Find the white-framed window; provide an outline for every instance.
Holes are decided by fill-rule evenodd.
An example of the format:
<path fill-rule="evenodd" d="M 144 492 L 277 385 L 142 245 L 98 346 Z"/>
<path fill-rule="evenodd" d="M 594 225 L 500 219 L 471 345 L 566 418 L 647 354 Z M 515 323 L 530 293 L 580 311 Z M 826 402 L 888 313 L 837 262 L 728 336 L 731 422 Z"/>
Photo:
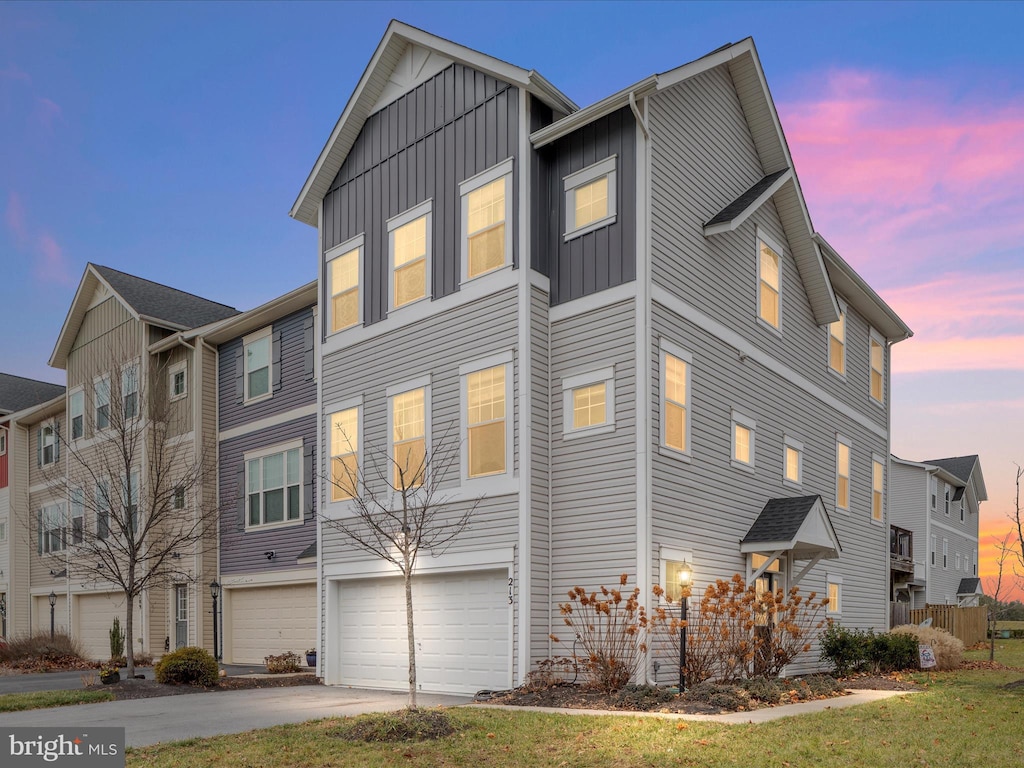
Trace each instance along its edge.
<path fill-rule="evenodd" d="M 513 159 L 510 158 L 460 183 L 462 226 L 462 274 L 465 281 L 504 267 L 511 262 L 512 248 L 512 181 Z"/>
<path fill-rule="evenodd" d="M 0 427 L 0 455 L 5 455 L 7 452 L 7 447 L 8 431 L 6 427 Z"/>
<path fill-rule="evenodd" d="M 362 407 L 360 402 L 354 402 L 338 405 L 328 418 L 328 441 L 330 449 L 330 474 L 328 478 L 330 489 L 330 500 L 334 502 L 354 498 L 359 489 L 361 416 Z"/>
<path fill-rule="evenodd" d="M 842 613 L 842 576 L 829 574 L 827 577 L 827 594 L 828 602 L 826 611 L 828 615 L 837 615 Z"/>
<path fill-rule="evenodd" d="M 7 521 L 3 519 L 0 523 L 0 543 L 3 543 L 7 541 Z"/>
<path fill-rule="evenodd" d="M 836 508 L 849 512 L 851 492 L 850 484 L 851 462 L 852 442 L 841 436 L 837 436 L 836 451 Z"/>
<path fill-rule="evenodd" d="M 177 486 L 173 489 L 172 496 L 172 509 L 179 510 L 183 510 L 186 505 L 186 489 L 182 486 Z"/>
<path fill-rule="evenodd" d="M 82 543 L 84 538 L 85 498 L 83 489 L 79 488 L 73 488 L 70 493 L 70 501 L 69 505 L 70 511 L 70 529 L 71 543 L 76 545 Z"/>
<path fill-rule="evenodd" d="M 948 484 L 945 488 L 944 507 L 944 514 L 948 517 L 950 513 L 950 492 Z"/>
<path fill-rule="evenodd" d="M 961 553 L 957 552 L 955 554 L 955 570 L 960 571 L 962 563 L 961 558 Z"/>
<path fill-rule="evenodd" d="M 301 439 L 288 444 L 246 453 L 244 457 L 247 495 L 246 502 L 246 529 L 250 529 L 299 523 L 302 519 L 302 443 Z"/>
<path fill-rule="evenodd" d="M 564 177 L 563 182 L 566 219 L 566 231 L 563 238 L 566 241 L 616 222 L 617 212 L 617 155 L 612 155 L 600 161 Z"/>
<path fill-rule="evenodd" d="M 463 408 L 465 456 L 463 463 L 463 477 L 469 481 L 475 478 L 511 475 L 512 439 L 509 406 L 512 402 L 512 353 L 499 354 L 461 366 L 460 371 Z"/>
<path fill-rule="evenodd" d="M 390 442 L 388 454 L 392 461 L 391 486 L 397 490 L 407 489 L 422 486 L 427 468 L 427 436 L 429 432 L 429 379 L 419 382 L 412 382 L 386 390 L 389 401 L 388 417 Z"/>
<path fill-rule="evenodd" d="M 122 497 L 123 509 L 127 526 L 127 531 L 133 538 L 139 530 L 139 523 L 140 478 L 138 469 L 132 469 L 126 476 L 122 476 Z"/>
<path fill-rule="evenodd" d="M 690 457 L 691 381 L 692 355 L 668 341 L 663 339 L 660 344 L 661 381 L 662 387 L 661 420 L 661 447 L 677 457 Z"/>
<path fill-rule="evenodd" d="M 933 475 L 929 475 L 929 484 L 930 506 L 932 510 L 936 510 L 937 500 L 937 478 Z"/>
<path fill-rule="evenodd" d="M 846 368 L 846 307 L 840 302 L 839 319 L 829 324 L 828 331 L 829 340 L 828 355 L 828 362 L 830 370 L 841 376 L 845 376 Z"/>
<path fill-rule="evenodd" d="M 39 434 L 40 444 L 40 465 L 45 466 L 55 463 L 59 455 L 58 439 L 57 435 L 56 422 L 42 426 Z"/>
<path fill-rule="evenodd" d="M 802 464 L 804 448 L 803 443 L 787 435 L 784 435 L 783 444 L 783 484 L 799 487 L 802 485 Z"/>
<path fill-rule="evenodd" d="M 187 395 L 188 382 L 187 381 L 187 361 L 181 361 L 169 367 L 169 396 L 171 401 L 179 400 Z"/>
<path fill-rule="evenodd" d="M 51 553 L 65 550 L 67 546 L 67 539 L 66 524 L 63 504 L 55 503 L 41 507 L 41 549 L 43 553 Z"/>
<path fill-rule="evenodd" d="M 395 309 L 428 297 L 431 293 L 432 200 L 428 200 L 387 221 L 392 286 L 389 296 L 390 309 Z"/>
<path fill-rule="evenodd" d="M 85 401 L 84 392 L 81 388 L 69 393 L 68 400 L 68 405 L 70 428 L 70 437 L 73 441 L 84 437 L 84 413 Z"/>
<path fill-rule="evenodd" d="M 936 535 L 932 535 L 931 538 L 930 563 L 933 567 L 936 563 L 937 543 L 937 539 Z"/>
<path fill-rule="evenodd" d="M 778 332 L 781 330 L 781 320 L 782 248 L 762 230 L 757 230 L 757 264 L 758 286 L 757 303 L 759 320 Z"/>
<path fill-rule="evenodd" d="M 977 576 L 977 564 L 976 555 L 972 553 L 971 557 L 972 571 L 972 575 Z"/>
<path fill-rule="evenodd" d="M 110 424 L 110 376 L 102 376 L 97 378 L 94 382 L 95 414 L 95 429 L 102 430 L 109 428 Z"/>
<path fill-rule="evenodd" d="M 962 524 L 965 520 L 965 502 L 962 496 L 959 506 L 959 515 L 960 521 Z"/>
<path fill-rule="evenodd" d="M 95 488 L 96 534 L 97 538 L 104 539 L 108 537 L 110 533 L 110 511 L 109 480 L 105 478 L 101 478 L 97 480 Z"/>
<path fill-rule="evenodd" d="M 942 544 L 942 565 L 943 569 L 948 568 L 948 539 L 944 538 Z"/>
<path fill-rule="evenodd" d="M 755 457 L 755 444 L 756 424 L 755 420 L 733 409 L 731 415 L 731 462 L 733 466 L 744 468 L 753 468 Z"/>
<path fill-rule="evenodd" d="M 138 416 L 139 412 L 139 370 L 138 363 L 129 363 L 122 368 L 121 377 L 121 386 L 123 414 L 125 420 L 132 419 Z"/>
<path fill-rule="evenodd" d="M 870 379 L 870 398 L 879 404 L 884 403 L 884 379 L 885 357 L 885 340 L 872 329 L 870 334 L 869 351 Z"/>
<path fill-rule="evenodd" d="M 272 373 L 272 326 L 268 326 L 243 338 L 244 380 L 244 402 L 252 402 L 272 396 L 271 387 L 273 378 Z"/>
<path fill-rule="evenodd" d="M 872 498 L 871 517 L 873 521 L 882 522 L 884 509 L 884 487 L 885 465 L 881 457 L 874 455 L 872 458 Z"/>
<path fill-rule="evenodd" d="M 611 432 L 615 430 L 615 391 L 614 366 L 608 367 L 568 376 L 562 379 L 563 406 L 563 439 L 574 439 L 585 436 Z"/>
<path fill-rule="evenodd" d="M 692 553 L 678 549 L 661 546 L 660 551 L 660 583 L 664 591 L 665 597 L 671 599 L 674 603 L 678 603 L 682 594 L 682 588 L 680 582 L 680 574 L 685 563 L 690 569 L 692 574 L 693 562 Z"/>
<path fill-rule="evenodd" d="M 328 310 L 326 314 L 328 321 L 327 333 L 331 334 L 362 323 L 362 314 L 360 296 L 360 286 L 363 282 L 363 268 L 361 256 L 364 243 L 364 235 L 360 235 L 331 249 L 325 254 Z"/>

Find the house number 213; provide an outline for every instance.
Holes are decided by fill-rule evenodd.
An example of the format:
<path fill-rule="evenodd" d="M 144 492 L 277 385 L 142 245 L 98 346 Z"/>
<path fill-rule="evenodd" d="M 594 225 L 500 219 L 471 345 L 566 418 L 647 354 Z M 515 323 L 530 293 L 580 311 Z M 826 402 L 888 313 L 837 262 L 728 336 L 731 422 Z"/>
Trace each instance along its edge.
<path fill-rule="evenodd" d="M 513 593 L 513 588 L 514 580 L 511 576 L 508 580 L 508 601 L 511 606 L 514 602 Z"/>

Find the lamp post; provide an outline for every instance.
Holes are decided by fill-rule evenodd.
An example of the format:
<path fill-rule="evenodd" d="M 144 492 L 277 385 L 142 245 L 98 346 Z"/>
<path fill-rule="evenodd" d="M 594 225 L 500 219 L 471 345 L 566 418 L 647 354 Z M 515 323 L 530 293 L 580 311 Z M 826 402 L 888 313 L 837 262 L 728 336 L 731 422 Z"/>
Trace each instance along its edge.
<path fill-rule="evenodd" d="M 54 591 L 50 591 L 48 598 L 50 609 L 50 627 L 51 641 L 53 641 L 55 636 L 55 606 L 57 597 Z"/>
<path fill-rule="evenodd" d="M 212 600 L 213 618 L 213 633 L 214 655 L 215 660 L 219 663 L 220 659 L 219 647 L 218 616 L 218 601 L 221 591 L 221 584 L 215 580 L 209 586 Z"/>
<path fill-rule="evenodd" d="M 684 560 L 679 569 L 680 598 L 681 614 L 680 638 L 679 683 L 679 693 L 685 692 L 686 680 L 686 653 L 688 596 L 687 592 L 692 580 L 692 567 Z"/>
<path fill-rule="evenodd" d="M 6 625 L 7 611 L 6 594 L 0 596 L 0 637 L 6 638 Z"/>

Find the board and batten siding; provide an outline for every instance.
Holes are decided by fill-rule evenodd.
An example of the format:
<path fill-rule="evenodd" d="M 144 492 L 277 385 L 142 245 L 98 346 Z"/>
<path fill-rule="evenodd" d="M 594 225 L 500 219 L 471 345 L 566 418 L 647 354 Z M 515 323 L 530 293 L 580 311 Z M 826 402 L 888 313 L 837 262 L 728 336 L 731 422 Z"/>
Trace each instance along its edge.
<path fill-rule="evenodd" d="M 429 199 L 432 203 L 432 250 L 429 295 L 436 299 L 458 291 L 461 278 L 461 210 L 460 183 L 511 157 L 518 165 L 519 97 L 517 88 L 459 64 L 454 64 L 367 118 L 360 134 L 323 201 L 322 241 L 324 252 L 360 234 L 364 235 L 363 274 L 360 297 L 365 325 L 385 319 L 388 310 L 389 270 L 389 238 L 386 221 Z M 518 167 L 512 177 L 513 222 L 518 220 Z M 513 264 L 518 264 L 518 227 L 513 227 Z"/>
<path fill-rule="evenodd" d="M 629 585 L 635 584 L 637 556 L 636 447 L 635 302 L 631 299 L 551 324 L 551 412 L 552 576 L 551 605 L 554 635 L 566 635 L 558 614 L 558 604 L 565 601 L 568 591 L 577 585 L 591 592 L 602 586 L 618 587 L 620 574 L 629 574 Z M 614 367 L 615 407 L 615 431 L 563 439 L 563 378 L 608 367 Z"/>

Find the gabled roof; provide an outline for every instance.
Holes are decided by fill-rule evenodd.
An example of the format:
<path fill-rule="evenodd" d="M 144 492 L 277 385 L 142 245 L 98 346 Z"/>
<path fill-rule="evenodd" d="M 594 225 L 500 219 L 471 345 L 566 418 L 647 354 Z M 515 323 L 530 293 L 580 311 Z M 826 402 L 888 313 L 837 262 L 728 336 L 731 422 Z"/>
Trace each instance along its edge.
<path fill-rule="evenodd" d="M 770 174 L 766 175 L 738 197 L 704 225 L 704 235 L 708 236 L 722 232 L 734 231 L 755 211 L 781 188 L 781 186 L 792 178 L 792 169 L 785 168 Z"/>
<path fill-rule="evenodd" d="M 65 390 L 64 386 L 26 378 L 10 374 L 0 373 L 0 415 L 5 415 L 28 408 L 53 399 L 64 394 Z"/>
<path fill-rule="evenodd" d="M 745 553 L 769 553 L 781 550 L 789 552 L 795 560 L 810 559 L 816 556 L 836 559 L 842 551 L 833 526 L 819 496 L 798 497 L 770 499 L 741 542 L 740 552 Z"/>
<path fill-rule="evenodd" d="M 420 65 L 429 61 L 429 54 L 435 54 L 450 62 L 457 62 L 524 89 L 561 114 L 577 111 L 577 106 L 535 71 L 523 69 L 444 39 L 398 21 L 392 20 L 293 205 L 289 215 L 316 228 L 319 206 L 357 138 L 367 118 L 380 106 L 381 99 L 390 96 L 388 86 L 392 75 L 411 45 L 424 50 L 425 58 Z"/>
<path fill-rule="evenodd" d="M 49 361 L 50 366 L 63 368 L 93 296 L 101 285 L 118 297 L 127 310 L 137 319 L 173 330 L 184 330 L 239 314 L 237 309 L 107 267 L 88 263 Z"/>
<path fill-rule="evenodd" d="M 939 467 L 960 480 L 962 485 L 966 486 L 973 481 L 976 487 L 976 493 L 980 501 L 987 500 L 987 491 L 981 469 L 980 460 L 978 455 L 963 456 L 926 460 L 922 463 Z"/>

